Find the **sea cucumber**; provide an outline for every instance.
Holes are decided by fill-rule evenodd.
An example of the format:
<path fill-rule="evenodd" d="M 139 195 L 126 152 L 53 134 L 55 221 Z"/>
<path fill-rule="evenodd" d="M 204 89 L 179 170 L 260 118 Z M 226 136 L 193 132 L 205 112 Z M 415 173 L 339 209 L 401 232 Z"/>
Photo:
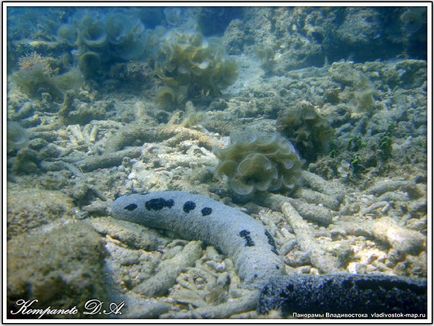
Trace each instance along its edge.
<path fill-rule="evenodd" d="M 263 287 L 272 276 L 284 275 L 284 267 L 282 259 L 278 254 L 275 242 L 271 235 L 260 222 L 234 208 L 230 207 L 204 196 L 177 191 L 167 191 L 165 192 L 156 192 L 144 195 L 134 194 L 123 196 L 115 200 L 112 209 L 112 215 L 117 218 L 141 224 L 149 227 L 173 231 L 188 240 L 201 240 L 206 243 L 214 246 L 225 254 L 232 257 L 239 275 L 246 287 L 259 288 Z"/>
<path fill-rule="evenodd" d="M 259 313 L 266 313 L 272 310 L 281 310 L 282 316 L 293 316 L 294 312 L 301 314 L 307 313 L 352 314 L 366 314 L 365 317 L 360 316 L 359 318 L 385 318 L 381 314 L 397 313 L 396 318 L 400 318 L 400 314 L 418 314 L 420 319 L 425 317 L 427 312 L 427 285 L 425 281 L 396 276 L 375 274 L 355 274 L 341 273 L 321 276 L 300 274 L 296 274 L 285 277 L 273 278 L 262 290 L 259 298 L 258 309 Z M 332 314 L 329 318 L 334 318 Z"/>
<path fill-rule="evenodd" d="M 279 255 L 275 241 L 272 236 L 260 222 L 234 208 L 229 207 L 204 196 L 177 191 L 151 193 L 143 195 L 133 194 L 120 197 L 113 202 L 112 215 L 116 218 L 158 229 L 170 230 L 189 240 L 200 240 L 215 247 L 233 258 L 240 277 L 246 287 L 259 290 L 255 292 L 258 313 L 264 314 L 274 309 L 280 309 L 284 317 L 289 316 L 291 312 L 304 312 L 323 313 L 328 312 L 375 313 L 379 312 L 390 313 L 394 312 L 427 314 L 427 282 L 423 280 L 414 280 L 409 278 L 378 274 L 358 275 L 343 273 L 317 276 L 311 275 L 285 275 L 283 260 Z M 216 315 L 221 316 L 221 310 L 227 311 L 227 304 L 211 307 Z M 195 313 L 203 317 L 215 316 L 206 311 Z M 246 305 L 250 305 L 250 298 Z M 365 318 L 374 318 L 371 315 Z"/>

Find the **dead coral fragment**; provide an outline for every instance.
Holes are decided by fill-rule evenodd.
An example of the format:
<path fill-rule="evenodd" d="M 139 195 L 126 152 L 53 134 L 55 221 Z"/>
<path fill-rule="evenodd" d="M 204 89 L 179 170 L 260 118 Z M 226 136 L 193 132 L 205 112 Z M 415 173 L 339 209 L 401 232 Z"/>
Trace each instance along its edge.
<path fill-rule="evenodd" d="M 292 189 L 296 183 L 300 172 L 301 162 L 291 143 L 277 134 L 261 134 L 245 133 L 231 138 L 232 144 L 225 148 L 220 150 L 216 150 L 216 155 L 220 161 L 216 169 L 217 174 L 228 176 L 228 184 L 230 189 L 235 193 L 242 196 L 247 196 L 256 192 L 271 191 L 276 191 L 286 189 Z"/>
<path fill-rule="evenodd" d="M 65 125 L 70 125 L 77 124 L 84 125 L 88 123 L 93 120 L 100 120 L 104 119 L 108 111 L 114 109 L 113 102 L 103 101 L 98 101 L 91 103 L 84 103 L 77 99 L 78 95 L 76 91 L 72 90 L 65 93 L 64 100 L 60 110 L 59 111 L 59 118 L 61 123 Z"/>
<path fill-rule="evenodd" d="M 163 295 L 168 292 L 171 287 L 175 284 L 177 276 L 181 273 L 181 271 L 190 266 L 194 265 L 195 261 L 199 259 L 202 253 L 201 242 L 197 241 L 192 241 L 187 244 L 179 254 L 172 258 L 163 261 L 160 265 L 157 273 L 150 278 L 139 285 L 135 290 L 137 292 L 149 297 Z"/>
<path fill-rule="evenodd" d="M 308 161 L 315 161 L 318 155 L 327 151 L 328 149 L 331 138 L 334 134 L 327 120 L 318 113 L 312 104 L 306 101 L 303 101 L 281 113 L 277 121 L 277 128 L 281 133 L 289 138 L 300 152 L 301 156 Z"/>

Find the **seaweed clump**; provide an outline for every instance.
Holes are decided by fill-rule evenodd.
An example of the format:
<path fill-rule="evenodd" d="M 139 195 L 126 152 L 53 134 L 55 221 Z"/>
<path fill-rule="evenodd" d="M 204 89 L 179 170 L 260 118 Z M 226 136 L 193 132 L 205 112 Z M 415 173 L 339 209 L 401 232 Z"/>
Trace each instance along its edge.
<path fill-rule="evenodd" d="M 30 97 L 35 97 L 40 96 L 44 92 L 50 93 L 54 98 L 62 98 L 62 94 L 54 82 L 55 71 L 48 57 L 44 57 L 35 52 L 20 58 L 19 63 L 19 69 L 12 77 L 15 83 L 24 93 Z"/>
<path fill-rule="evenodd" d="M 231 143 L 227 148 L 215 150 L 215 155 L 219 158 L 219 163 L 216 169 L 216 173 L 227 177 L 228 186 L 233 193 L 240 196 L 246 196 L 253 195 L 259 192 L 291 190 L 296 186 L 301 169 L 302 163 L 295 149 L 291 143 L 283 137 L 275 133 L 271 134 L 266 133 L 260 134 L 249 132 L 245 132 L 231 137 Z"/>
<path fill-rule="evenodd" d="M 292 142 L 299 151 L 301 156 L 309 162 L 313 162 L 321 154 L 326 152 L 329 148 L 330 142 L 334 132 L 326 118 L 320 115 L 311 103 L 303 101 L 292 107 L 290 107 L 279 115 L 276 125 L 278 130 Z"/>
<path fill-rule="evenodd" d="M 224 54 L 221 46 L 214 41 L 205 42 L 201 34 L 186 34 L 171 32 L 165 39 L 159 51 L 155 65 L 156 74 L 164 84 L 157 93 L 157 102 L 162 108 L 169 109 L 173 109 L 177 106 L 184 105 L 187 100 L 195 101 L 199 99 L 210 98 L 220 95 L 222 90 L 234 83 L 238 75 L 238 70 L 235 62 L 224 58 Z"/>
<path fill-rule="evenodd" d="M 20 58 L 19 63 L 19 70 L 13 74 L 12 79 L 17 86 L 23 93 L 32 98 L 41 98 L 43 93 L 47 93 L 51 95 L 55 101 L 59 101 L 63 100 L 64 92 L 69 89 L 77 89 L 83 84 L 83 76 L 77 69 L 73 68 L 59 75 L 59 67 L 55 66 L 59 63 L 55 58 L 41 56 L 39 53 L 34 52 L 26 56 Z"/>
<path fill-rule="evenodd" d="M 79 60 L 79 66 L 84 76 L 88 79 L 97 79 L 103 76 L 105 71 L 109 71 L 109 67 L 115 63 L 142 59 L 145 55 L 145 49 L 147 45 L 147 33 L 144 26 L 139 19 L 133 16 L 124 14 L 111 14 L 103 17 L 93 17 L 89 15 L 84 16 L 78 24 L 79 31 L 77 41 L 80 53 Z"/>
<path fill-rule="evenodd" d="M 7 126 L 7 151 L 8 153 L 15 152 L 22 148 L 26 146 L 29 140 L 29 135 L 27 131 L 17 122 L 13 121 L 8 121 Z"/>

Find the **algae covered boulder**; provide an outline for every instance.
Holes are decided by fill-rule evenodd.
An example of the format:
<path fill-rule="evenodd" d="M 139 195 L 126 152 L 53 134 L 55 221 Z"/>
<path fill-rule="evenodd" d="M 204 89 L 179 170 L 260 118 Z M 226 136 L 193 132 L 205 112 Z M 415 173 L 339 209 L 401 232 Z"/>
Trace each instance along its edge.
<path fill-rule="evenodd" d="M 47 315 L 43 318 L 74 318 L 83 317 L 84 305 L 88 300 L 95 298 L 101 301 L 107 301 L 103 266 L 105 253 L 103 244 L 98 234 L 87 223 L 77 222 L 55 227 L 46 233 L 42 232 L 32 235 L 22 234 L 8 241 L 7 254 L 7 309 L 10 318 L 39 317 L 16 314 L 12 315 L 10 311 L 18 312 L 17 300 L 39 300 L 30 307 L 34 309 L 45 309 L 49 306 L 53 309 L 70 309 L 76 306 L 77 314 L 71 314 Z M 91 314 L 84 317 L 92 317 Z"/>
<path fill-rule="evenodd" d="M 8 191 L 7 200 L 8 207 L 7 212 L 7 236 L 10 238 L 40 226 L 45 225 L 55 220 L 71 218 L 73 206 L 71 198 L 60 192 L 33 188 L 19 188 L 9 187 Z"/>

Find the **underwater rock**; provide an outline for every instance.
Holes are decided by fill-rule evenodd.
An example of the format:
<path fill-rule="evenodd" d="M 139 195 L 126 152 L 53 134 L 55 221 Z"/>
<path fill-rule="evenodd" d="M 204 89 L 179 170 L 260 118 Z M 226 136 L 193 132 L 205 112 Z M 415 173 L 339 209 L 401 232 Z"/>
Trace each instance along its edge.
<path fill-rule="evenodd" d="M 132 249 L 128 248 L 118 240 L 110 238 L 110 236 L 106 236 L 106 243 L 105 247 L 108 253 L 107 264 L 107 268 L 112 276 L 113 286 L 118 292 L 128 296 L 137 294 L 132 291 L 138 285 L 153 275 L 161 260 L 161 253 L 158 251 L 146 251 L 142 249 Z"/>
<path fill-rule="evenodd" d="M 30 189 L 9 186 L 7 199 L 8 203 L 7 222 L 8 227 L 7 231 L 8 239 L 12 238 L 19 234 L 27 232 L 39 226 L 48 224 L 53 221 L 59 219 L 67 219 L 72 218 L 73 207 L 71 198 L 60 192 L 34 188 Z"/>
<path fill-rule="evenodd" d="M 344 102 L 348 103 L 351 117 L 362 117 L 367 114 L 369 116 L 376 113 L 377 109 L 382 109 L 376 103 L 375 99 L 378 95 L 378 91 L 375 87 L 375 83 L 369 78 L 371 77 L 375 78 L 375 73 L 369 74 L 365 70 L 372 69 L 368 63 L 361 66 L 354 65 L 347 62 L 334 62 L 328 70 L 332 80 L 342 85 L 340 86 L 345 88 L 341 91 L 340 90 L 338 97 L 340 102 Z"/>
<path fill-rule="evenodd" d="M 356 88 L 360 85 L 364 85 L 368 82 L 366 74 L 361 71 L 357 66 L 350 62 L 333 62 L 329 68 L 328 71 L 331 79 L 341 85 L 344 86 Z"/>
<path fill-rule="evenodd" d="M 202 307 L 220 304 L 227 301 L 229 297 L 235 297 L 230 294 L 229 289 L 234 286 L 238 288 L 239 284 L 239 280 L 234 283 L 233 279 L 237 279 L 235 269 L 233 264 L 227 264 L 222 255 L 219 254 L 213 246 L 207 246 L 204 254 L 194 267 L 188 268 L 186 272 L 180 274 L 177 279 L 177 284 L 171 290 L 169 296 L 175 300 L 182 308 L 186 308 L 190 306 L 197 307 Z"/>
<path fill-rule="evenodd" d="M 312 66 L 320 67 L 329 62 L 352 59 L 357 62 L 362 62 L 395 58 L 404 55 L 409 55 L 414 58 L 426 59 L 426 18 L 427 13 L 426 8 L 353 8 L 335 7 L 325 8 L 303 7 L 291 9 L 277 8 L 245 8 L 241 33 L 238 38 L 244 41 L 244 52 L 253 55 L 256 48 L 265 69 L 268 73 L 284 75 L 290 70 Z"/>
<path fill-rule="evenodd" d="M 91 216 L 104 216 L 109 215 L 109 208 L 107 204 L 107 202 L 97 199 L 86 205 L 82 207 L 81 206 L 82 211 L 87 215 L 87 214 Z"/>
<path fill-rule="evenodd" d="M 96 298 L 104 302 L 108 299 L 105 284 L 104 260 L 105 254 L 104 248 L 99 236 L 88 224 L 81 222 L 75 222 L 53 228 L 47 232 L 42 232 L 31 235 L 20 235 L 8 241 L 7 264 L 8 279 L 7 286 L 7 298 L 8 312 L 18 310 L 16 303 L 18 299 L 29 300 L 39 300 L 31 307 L 45 309 L 49 307 L 60 309 L 69 309 L 76 306 L 78 311 L 77 315 L 54 315 L 58 318 L 83 318 L 84 305 L 89 299 Z M 10 318 L 17 317 L 25 318 L 25 316 L 8 314 Z"/>
<path fill-rule="evenodd" d="M 244 30 L 243 22 L 238 19 L 233 19 L 228 25 L 225 31 L 223 41 L 228 54 L 235 55 L 242 54 L 245 43 L 252 40 L 247 39 Z"/>
<path fill-rule="evenodd" d="M 334 14 L 332 10 L 328 10 L 326 15 L 317 13 L 311 8 L 299 8 L 292 10 L 281 7 L 273 8 L 249 8 L 245 9 L 245 38 L 255 45 L 246 48 L 251 48 L 259 56 L 263 64 L 263 68 L 267 73 L 281 75 L 286 74 L 289 70 L 298 69 L 311 66 L 321 66 L 324 62 L 324 56 L 321 44 L 323 36 L 326 32 L 327 24 L 327 20 L 333 20 Z M 323 28 L 317 28 L 320 32 L 311 29 L 312 21 L 317 21 L 320 20 Z M 324 15 L 331 18 L 323 18 Z"/>
<path fill-rule="evenodd" d="M 230 145 L 223 149 L 219 149 L 215 150 L 215 154 L 219 160 L 219 164 L 216 168 L 216 174 L 227 176 L 228 185 L 229 189 L 237 195 L 244 196 L 252 195 L 258 192 L 290 190 L 297 184 L 301 169 L 301 161 L 292 144 L 281 136 L 277 134 L 265 134 L 249 132 L 245 132 L 241 134 L 232 136 Z"/>
<path fill-rule="evenodd" d="M 382 27 L 381 24 L 381 18 L 379 12 L 373 8 L 345 8 L 345 19 L 336 31 L 336 37 L 348 47 L 363 50 L 368 44 L 372 46 L 372 43 L 376 34 L 380 33 Z"/>
<path fill-rule="evenodd" d="M 337 182 L 333 181 L 326 180 L 320 176 L 314 173 L 307 171 L 303 170 L 301 174 L 303 179 L 303 183 L 307 184 L 311 188 L 314 190 L 333 197 L 338 201 L 341 202 L 345 195 L 345 190 L 343 186 Z"/>

